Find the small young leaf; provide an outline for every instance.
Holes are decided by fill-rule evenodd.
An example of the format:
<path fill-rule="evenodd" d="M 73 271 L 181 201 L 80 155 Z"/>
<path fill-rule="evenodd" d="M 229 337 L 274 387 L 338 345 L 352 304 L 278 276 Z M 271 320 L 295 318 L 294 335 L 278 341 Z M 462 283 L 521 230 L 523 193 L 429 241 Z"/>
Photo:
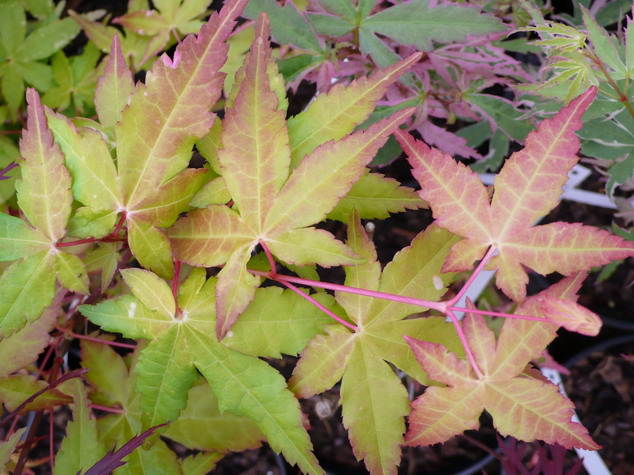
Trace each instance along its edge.
<path fill-rule="evenodd" d="M 147 269 L 151 270 L 163 278 L 171 278 L 174 272 L 171 248 L 170 243 L 163 231 L 151 225 L 139 220 L 128 219 L 128 241 L 130 249 L 141 265 Z"/>
<path fill-rule="evenodd" d="M 121 274 L 125 282 L 130 288 L 135 297 L 151 310 L 159 312 L 168 318 L 172 318 L 175 313 L 175 304 L 173 295 L 171 290 L 165 281 L 161 279 L 155 274 L 147 270 L 130 268 L 121 270 Z"/>
<path fill-rule="evenodd" d="M 77 256 L 73 254 L 62 252 L 55 254 L 55 260 L 54 267 L 57 274 L 57 278 L 61 285 L 69 290 L 86 296 L 90 293 L 88 288 L 89 284 L 87 272 L 83 261 Z"/>
<path fill-rule="evenodd" d="M 121 117 L 121 113 L 128 102 L 128 100 L 134 88 L 133 78 L 130 70 L 121 51 L 119 36 L 115 34 L 112 38 L 112 44 L 103 75 L 99 78 L 97 86 L 95 90 L 95 107 L 101 124 L 112 129 Z"/>
<path fill-rule="evenodd" d="M 11 458 L 11 456 L 15 451 L 18 445 L 21 441 L 23 436 L 27 429 L 27 427 L 24 427 L 17 430 L 5 441 L 0 442 L 0 469 L 4 469 Z"/>

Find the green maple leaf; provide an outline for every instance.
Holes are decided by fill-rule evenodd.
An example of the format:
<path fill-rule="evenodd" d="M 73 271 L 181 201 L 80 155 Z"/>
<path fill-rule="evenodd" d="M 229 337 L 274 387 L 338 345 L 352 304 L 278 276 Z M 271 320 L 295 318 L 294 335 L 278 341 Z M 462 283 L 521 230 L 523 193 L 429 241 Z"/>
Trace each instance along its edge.
<path fill-rule="evenodd" d="M 296 464 L 306 473 L 323 473 L 312 453 L 308 435 L 303 427 L 299 405 L 280 374 L 263 361 L 231 349 L 213 337 L 215 325 L 214 298 L 216 282 L 214 278 L 206 280 L 204 269 L 194 269 L 179 291 L 178 308 L 167 283 L 151 272 L 140 269 L 127 269 L 122 271 L 123 278 L 134 294 L 106 301 L 94 306 L 81 306 L 79 310 L 92 321 L 106 330 L 119 332 L 131 338 L 144 338 L 152 340 L 141 353 L 135 371 L 144 427 L 150 427 L 168 420 L 175 420 L 187 402 L 187 394 L 196 379 L 196 368 L 207 379 L 218 401 L 220 410 L 251 418 L 275 450 L 282 452 L 290 463 Z M 303 313 L 312 314 L 317 323 L 308 326 L 304 320 L 294 325 L 287 325 L 283 340 L 299 340 L 300 346 L 313 336 L 323 319 L 317 310 L 293 294 L 286 302 L 303 308 Z M 268 323 L 262 312 L 270 304 L 274 305 L 278 296 L 264 292 L 262 298 L 254 300 L 254 312 L 262 327 L 255 334 L 261 333 Z M 237 335 L 236 341 L 248 341 L 249 337 Z M 253 329 L 255 323 L 245 328 Z"/>
<path fill-rule="evenodd" d="M 220 70 L 226 59 L 227 46 L 223 42 L 231 32 L 236 19 L 244 5 L 244 1 L 235 1 L 228 4 L 202 27 L 198 36 L 189 36 L 176 48 L 173 61 L 165 55 L 156 63 L 148 74 L 146 84 L 133 85 L 131 73 L 126 63 L 117 36 L 112 40 L 112 51 L 95 91 L 95 104 L 101 124 L 78 128 L 62 115 L 47 111 L 48 122 L 61 149 L 73 178 L 73 196 L 84 205 L 72 216 L 70 228 L 75 236 L 103 237 L 112 231 L 119 214 L 124 213 L 128 231 L 128 243 L 133 254 L 142 265 L 169 279 L 174 272 L 170 244 L 162 228 L 169 227 L 188 206 L 188 202 L 205 181 L 205 169 L 187 169 L 194 141 L 206 135 L 215 117 L 209 110 L 220 96 L 223 76 Z M 111 156 L 108 143 L 96 129 L 102 129 L 116 141 L 116 166 Z"/>
<path fill-rule="evenodd" d="M 268 42 L 268 23 L 264 14 L 256 27 L 256 36 L 243 67 L 236 75 L 234 100 L 226 112 L 220 139 L 222 147 L 217 154 L 217 166 L 234 204 L 233 208 L 213 205 L 190 213 L 170 229 L 170 237 L 176 258 L 192 265 L 207 266 L 225 265 L 218 277 L 217 296 L 217 335 L 221 339 L 253 298 L 261 279 L 247 272 L 246 263 L 257 243 L 265 243 L 276 257 L 286 264 L 300 266 L 312 264 L 331 266 L 358 262 L 358 256 L 327 232 L 310 227 L 325 217 L 363 174 L 374 155 L 396 128 L 413 112 L 408 108 L 361 131 L 348 135 L 355 126 L 366 118 L 389 84 L 418 59 L 416 55 L 383 72 L 345 88 L 335 87 L 331 93 L 320 97 L 304 112 L 286 122 L 276 89 L 270 79 L 273 63 Z"/>
<path fill-rule="evenodd" d="M 70 191 L 71 177 L 64 165 L 64 157 L 59 147 L 54 142 L 46 121 L 44 109 L 36 90 L 28 89 L 27 94 L 28 113 L 27 126 L 20 143 L 21 158 L 19 162 L 22 176 L 16 183 L 18 203 L 27 221 L 0 212 L 0 242 L 2 246 L 0 261 L 15 261 L 0 275 L 0 291 L 3 296 L 0 306 L 0 335 L 8 336 L 24 327 L 27 323 L 35 321 L 53 300 L 56 277 L 60 284 L 70 290 L 88 294 L 88 281 L 85 266 L 76 256 L 60 251 L 55 245 L 66 236 L 66 229 L 71 211 L 72 195 Z"/>
<path fill-rule="evenodd" d="M 81 343 L 81 358 L 82 366 L 91 370 L 85 376 L 92 388 L 90 395 L 91 402 L 105 406 L 119 409 L 121 413 L 112 413 L 97 419 L 97 433 L 100 441 L 107 450 L 118 448 L 142 432 L 140 399 L 135 387 L 136 376 L 133 370 L 139 355 L 138 350 L 124 359 L 109 346 L 101 343 L 84 340 Z M 176 454 L 162 440 L 158 439 L 150 447 L 139 447 L 124 459 L 126 463 L 115 471 L 116 475 L 131 474 L 181 474 Z"/>
<path fill-rule="evenodd" d="M 157 10 L 143 9 L 135 10 L 113 20 L 113 23 L 121 24 L 127 29 L 141 36 L 147 36 L 151 38 L 148 50 L 156 52 L 166 49 L 172 36 L 179 40 L 179 35 L 186 35 L 198 32 L 203 23 L 200 19 L 207 13 L 210 2 L 206 0 L 161 0 L 152 2 Z"/>
<path fill-rule="evenodd" d="M 93 100 L 94 91 L 100 71 L 97 65 L 100 55 L 99 51 L 92 43 L 88 43 L 81 55 L 68 58 L 63 51 L 56 52 L 51 62 L 54 85 L 47 90 L 42 99 L 43 103 L 54 109 L 65 110 L 72 105 L 76 113 L 84 113 L 87 105 L 89 109 Z"/>
<path fill-rule="evenodd" d="M 327 335 L 317 335 L 303 351 L 288 386 L 300 397 L 309 397 L 329 389 L 341 379 L 341 392 L 344 424 L 347 428 L 356 458 L 363 459 L 371 473 L 396 473 L 405 426 L 404 418 L 409 412 L 407 391 L 387 361 L 418 380 L 426 381 L 426 375 L 419 370 L 413 355 L 406 346 L 403 335 L 419 335 L 427 340 L 443 342 L 457 349 L 459 345 L 454 329 L 440 317 L 432 317 L 403 320 L 406 316 L 425 309 L 401 303 L 342 293 L 336 293 L 337 302 L 346 310 L 348 316 L 358 327 L 357 331 L 351 332 L 340 326 L 329 326 Z M 348 226 L 348 246 L 368 260 L 365 264 L 346 267 L 346 285 L 355 287 L 432 300 L 440 298 L 454 278 L 454 274 L 442 274 L 440 269 L 457 237 L 435 226 L 418 235 L 409 247 L 402 250 L 382 272 L 374 248 L 357 217 Z"/>
<path fill-rule="evenodd" d="M 477 428 L 480 414 L 485 409 L 492 415 L 494 425 L 502 435 L 510 435 L 524 441 L 539 439 L 551 444 L 595 450 L 599 448 L 581 424 L 571 421 L 574 404 L 560 393 L 558 387 L 525 371 L 529 362 L 542 354 L 546 346 L 555 338 L 558 325 L 520 319 L 509 319 L 505 321 L 498 340 L 481 315 L 467 313 L 463 323 L 464 331 L 482 376 L 475 376 L 465 361 L 448 352 L 442 345 L 408 338 L 408 342 L 421 365 L 433 380 L 443 383 L 448 387 L 430 387 L 414 402 L 405 443 L 412 446 L 442 443 L 467 429 Z M 585 275 L 577 274 L 559 282 L 545 291 L 526 300 L 515 312 L 520 315 L 537 314 L 543 301 L 553 299 L 574 303 L 576 295 Z"/>
<path fill-rule="evenodd" d="M 19 1 L 8 1 L 0 4 L 0 58 L 0 68 L 1 88 L 12 118 L 17 120 L 17 112 L 22 104 L 25 91 L 25 82 L 44 92 L 51 86 L 52 74 L 50 66 L 42 62 L 67 45 L 80 31 L 78 26 L 70 18 L 58 19 L 62 9 L 58 8 L 45 20 L 38 24 L 27 34 L 27 20 L 25 10 Z"/>

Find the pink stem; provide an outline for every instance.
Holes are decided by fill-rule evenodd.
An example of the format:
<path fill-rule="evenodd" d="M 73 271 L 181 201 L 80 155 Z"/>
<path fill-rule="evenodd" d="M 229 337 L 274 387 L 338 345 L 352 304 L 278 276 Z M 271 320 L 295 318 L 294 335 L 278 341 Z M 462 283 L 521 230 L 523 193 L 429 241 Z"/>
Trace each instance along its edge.
<path fill-rule="evenodd" d="M 450 306 L 446 310 L 453 311 L 457 311 L 468 312 L 499 317 L 518 319 L 523 319 L 528 320 L 550 322 L 550 320 L 544 318 L 524 315 L 518 315 L 492 311 L 475 309 L 466 308 L 462 307 Z"/>
<path fill-rule="evenodd" d="M 123 409 L 119 408 L 114 408 L 97 404 L 91 403 L 90 406 L 93 409 L 95 409 L 115 414 L 124 414 L 125 412 Z"/>
<path fill-rule="evenodd" d="M 465 335 L 461 327 L 460 321 L 459 321 L 451 310 L 447 310 L 447 315 L 449 316 L 453 323 L 463 346 L 468 360 L 479 379 L 482 379 L 484 375 L 480 370 L 476 363 L 475 358 L 468 343 Z"/>
<path fill-rule="evenodd" d="M 276 269 L 276 264 L 270 250 L 263 240 L 259 243 L 266 255 L 271 269 L 269 274 L 267 277 L 274 279 L 278 275 Z"/>
<path fill-rule="evenodd" d="M 465 293 L 466 293 L 470 286 L 484 268 L 495 252 L 496 248 L 492 246 L 490 246 L 487 252 L 478 265 L 475 270 L 461 289 L 456 296 L 454 296 L 450 301 L 446 302 L 447 306 L 452 306 L 460 300 Z"/>
<path fill-rule="evenodd" d="M 69 332 L 69 335 L 75 338 L 86 340 L 118 347 L 131 349 L 135 349 L 137 345 L 115 342 L 109 341 L 98 338 L 85 335 L 77 334 L 73 332 Z"/>
<path fill-rule="evenodd" d="M 347 322 L 326 308 L 321 304 L 311 297 L 300 290 L 292 284 L 288 282 L 282 280 L 280 283 L 296 293 L 318 308 L 332 318 L 343 325 L 356 332 L 359 329 L 356 326 Z"/>
<path fill-rule="evenodd" d="M 272 279 L 281 283 L 288 282 L 331 290 L 344 292 L 402 303 L 430 308 L 443 312 L 446 310 L 446 304 L 443 302 L 436 302 L 402 296 L 376 291 L 317 281 L 284 275 L 278 274 Z M 249 272 L 264 277 L 269 277 L 268 273 L 249 269 Z"/>
<path fill-rule="evenodd" d="M 55 450 L 54 437 L 54 410 L 55 409 L 51 408 L 48 410 L 49 414 L 49 462 L 52 470 L 54 467 Z"/>
<path fill-rule="evenodd" d="M 174 259 L 174 274 L 171 288 L 175 305 L 176 313 L 177 317 L 181 317 L 181 311 L 178 304 L 178 296 L 179 282 L 181 270 L 181 261 Z"/>

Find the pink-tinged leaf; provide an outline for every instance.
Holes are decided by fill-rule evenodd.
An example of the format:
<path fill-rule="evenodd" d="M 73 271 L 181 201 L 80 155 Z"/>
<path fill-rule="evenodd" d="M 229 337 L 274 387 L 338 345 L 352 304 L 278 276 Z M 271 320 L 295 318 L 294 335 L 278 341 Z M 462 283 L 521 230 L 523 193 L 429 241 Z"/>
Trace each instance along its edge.
<path fill-rule="evenodd" d="M 542 315 L 558 325 L 563 327 L 570 331 L 579 333 L 590 336 L 597 336 L 602 326 L 602 322 L 599 316 L 582 306 L 573 301 L 564 300 L 551 297 L 542 297 L 538 304 L 542 312 Z"/>
<path fill-rule="evenodd" d="M 174 270 L 170 243 L 164 232 L 153 226 L 144 222 L 131 219 L 128 219 L 128 243 L 134 256 L 142 266 L 154 272 L 161 277 L 165 279 L 170 279 L 173 275 Z"/>
<path fill-rule="evenodd" d="M 132 74 L 126 62 L 121 50 L 119 36 L 115 34 L 112 39 L 112 44 L 103 75 L 99 78 L 95 92 L 95 106 L 100 123 L 104 126 L 108 128 L 114 127 L 121 117 L 121 113 L 126 105 L 134 89 L 134 84 Z"/>
<path fill-rule="evenodd" d="M 193 196 L 201 187 L 206 179 L 207 169 L 186 169 L 160 187 L 156 192 L 140 202 L 133 211 L 128 213 L 128 217 L 134 216 L 134 219 L 147 222 L 155 226 L 163 228 L 171 226 L 179 216 L 183 212 L 188 208 L 188 204 Z"/>
<path fill-rule="evenodd" d="M 472 384 L 474 380 L 471 376 L 471 371 L 468 363 L 464 360 L 458 359 L 454 353 L 450 353 L 443 345 L 426 341 L 419 340 L 405 336 L 405 339 L 413 351 L 419 363 L 427 373 L 432 380 L 452 386 L 460 386 Z"/>
<path fill-rule="evenodd" d="M 261 278 L 254 276 L 247 271 L 246 264 L 250 256 L 252 245 L 247 245 L 233 253 L 218 275 L 218 281 L 216 287 L 216 331 L 218 340 L 222 340 L 238 317 L 253 299 L 257 288 L 261 282 Z"/>
<path fill-rule="evenodd" d="M 65 235 L 65 228 L 71 211 L 72 195 L 70 191 L 71 183 L 71 177 L 64 165 L 64 156 L 59 147 L 53 140 L 53 136 L 48 127 L 43 107 L 38 94 L 35 89 L 27 89 L 27 127 L 20 141 L 20 150 L 23 159 L 20 163 L 22 179 L 16 185 L 18 200 L 21 209 L 32 225 L 52 241 L 57 241 Z"/>
<path fill-rule="evenodd" d="M 344 138 L 337 142 L 329 142 L 316 148 L 294 171 L 275 199 L 266 219 L 264 228 L 267 232 L 278 231 L 292 227 L 304 227 L 321 221 L 326 215 L 349 190 L 353 183 L 359 178 L 378 150 L 387 140 L 391 133 L 415 111 L 411 108 L 399 112 L 373 125 L 365 131 L 359 131 Z"/>
<path fill-rule="evenodd" d="M 247 222 L 259 233 L 267 213 L 281 187 L 288 177 L 290 157 L 284 111 L 278 109 L 278 100 L 270 85 L 267 68 L 272 61 L 270 47 L 268 43 L 268 20 L 264 14 L 256 27 L 259 34 L 255 39 L 247 56 L 243 68 L 243 80 L 233 106 L 228 109 L 224 120 L 222 140 L 223 147 L 218 154 L 222 175 L 243 219 Z"/>
<path fill-rule="evenodd" d="M 416 128 L 420 133 L 425 142 L 442 150 L 446 153 L 453 155 L 458 155 L 467 158 L 474 158 L 479 159 L 483 157 L 473 148 L 468 146 L 466 139 L 455 134 L 442 127 L 437 126 L 429 120 L 425 120 L 420 126 Z"/>
<path fill-rule="evenodd" d="M 355 342 L 354 335 L 341 326 L 332 325 L 325 328 L 327 335 L 318 335 L 310 340 L 293 372 L 293 375 L 289 381 L 289 389 L 301 398 L 307 398 L 323 392 L 334 386 L 342 377 Z"/>
<path fill-rule="evenodd" d="M 423 200 L 427 201 L 432 209 L 436 224 L 457 234 L 467 237 L 484 252 L 487 244 L 493 238 L 491 233 L 492 219 L 489 209 L 489 196 L 479 177 L 463 164 L 455 161 L 449 156 L 436 149 L 431 148 L 402 131 L 397 131 L 395 135 L 404 150 L 413 169 L 412 173 L 421 185 L 420 195 Z"/>
<path fill-rule="evenodd" d="M 169 231 L 169 235 L 176 258 L 191 265 L 210 267 L 224 264 L 236 250 L 255 241 L 256 235 L 244 222 L 236 212 L 225 206 L 213 205 L 207 208 L 193 211 L 186 216 L 178 220 Z"/>
<path fill-rule="evenodd" d="M 488 326 L 483 316 L 479 314 L 470 313 L 470 317 L 463 320 L 463 330 L 467 339 L 471 342 L 470 346 L 474 356 L 476 363 L 479 368 L 485 375 L 489 375 L 493 370 L 495 363 L 495 353 L 496 343 L 495 334 Z M 471 301 L 467 300 L 467 308 L 474 309 L 475 307 Z"/>
<path fill-rule="evenodd" d="M 568 172 L 576 162 L 579 142 L 574 133 L 581 125 L 580 118 L 596 94 L 596 88 L 591 88 L 551 119 L 543 121 L 538 130 L 529 136 L 526 149 L 516 153 L 503 168 L 496 181 L 492 204 L 486 191 L 474 173 L 452 159 L 399 131 L 397 135 L 414 169 L 413 173 L 422 185 L 421 197 L 429 202 L 438 224 L 466 238 L 454 246 L 443 270 L 466 270 L 471 268 L 474 260 L 481 258 L 487 247 L 494 246 L 500 253 L 490 262 L 489 267 L 498 270 L 496 284 L 507 295 L 520 303 L 525 297 L 528 278 L 524 265 L 542 274 L 554 272 L 567 274 L 634 255 L 634 245 L 600 230 L 575 224 L 555 223 L 543 226 L 530 227 L 535 220 L 555 206 Z"/>
<path fill-rule="evenodd" d="M 509 158 L 496 178 L 494 194 L 491 205 L 491 214 L 496 217 L 497 239 L 504 241 L 518 229 L 530 227 L 536 220 L 547 214 L 557 205 L 568 173 L 578 161 L 579 140 L 574 132 L 582 126 L 581 117 L 596 95 L 598 89 L 592 88 L 567 105 L 552 120 L 545 120 L 539 125 L 538 130 L 529 133 L 524 149 L 515 153 Z"/>
<path fill-rule="evenodd" d="M 362 342 L 355 346 L 342 380 L 341 392 L 342 412 L 344 425 L 348 430 L 350 439 L 355 457 L 359 460 L 363 458 L 366 466 L 371 473 L 395 474 L 401 457 L 400 446 L 403 442 L 403 435 L 405 431 L 404 417 L 409 413 L 409 401 L 406 390 L 390 366 L 372 354 Z"/>
<path fill-rule="evenodd" d="M 347 243 L 348 247 L 362 258 L 365 259 L 365 263 L 344 267 L 346 276 L 345 285 L 351 287 L 361 288 L 369 290 L 377 290 L 379 286 L 381 273 L 381 265 L 377 258 L 375 246 L 365 231 L 356 210 L 352 211 L 348 224 Z M 373 298 L 342 292 L 336 292 L 336 300 L 346 311 L 349 317 L 357 324 L 361 321 L 373 302 Z"/>
<path fill-rule="evenodd" d="M 586 270 L 592 267 L 606 264 L 614 260 L 623 259 L 634 254 L 634 244 L 600 229 L 578 223 L 563 223 L 557 222 L 531 228 L 517 236 L 509 246 L 518 260 L 542 275 L 557 271 L 565 275 L 579 271 Z"/>
<path fill-rule="evenodd" d="M 363 262 L 361 258 L 341 242 L 336 239 L 332 234 L 324 230 L 307 227 L 274 234 L 267 238 L 266 242 L 273 254 L 286 263 L 294 265 L 303 265 L 318 264 L 325 267 L 341 265 L 350 265 Z"/>
<path fill-rule="evenodd" d="M 226 59 L 227 48 L 225 40 L 232 30 L 237 17 L 246 3 L 244 0 L 236 0 L 225 5 L 219 14 L 214 13 L 208 23 L 203 26 L 198 36 L 187 36 L 178 47 L 174 55 L 181 58 L 179 67 L 173 68 L 160 61 L 155 62 L 151 71 L 147 73 L 146 84 L 137 86 L 116 127 L 118 167 L 126 206 L 131 209 L 161 184 L 169 171 L 173 176 L 188 164 L 194 140 L 204 136 L 210 129 L 214 117 L 210 110 L 220 95 L 224 76 L 219 71 Z"/>
<path fill-rule="evenodd" d="M 305 156 L 309 155 L 315 148 L 331 140 L 339 140 L 368 118 L 372 112 L 377 101 L 383 97 L 387 88 L 415 63 L 420 59 L 421 53 L 416 53 L 388 68 L 375 74 L 368 78 L 360 78 L 348 85 L 339 84 L 334 86 L 328 93 L 322 94 L 302 112 L 288 121 L 292 161 L 292 167 L 295 168 Z"/>
<path fill-rule="evenodd" d="M 474 382 L 468 385 L 450 388 L 428 387 L 424 393 L 412 403 L 412 412 L 408 420 L 409 428 L 405 438 L 404 444 L 410 446 L 433 445 L 439 443 L 444 443 L 456 435 L 460 435 L 466 430 L 477 429 L 479 425 L 479 417 L 484 408 L 484 392 L 481 386 Z"/>
<path fill-rule="evenodd" d="M 494 382 L 486 385 L 486 409 L 492 415 L 496 429 L 503 435 L 511 435 L 519 440 L 530 441 L 538 439 L 551 444 L 559 444 L 566 448 L 582 448 L 588 450 L 596 450 L 600 448 L 590 437 L 587 431 L 581 424 L 571 421 L 573 414 L 574 406 L 572 402 L 560 393 L 558 387 L 548 382 L 539 381 L 531 378 L 515 378 L 508 380 Z"/>

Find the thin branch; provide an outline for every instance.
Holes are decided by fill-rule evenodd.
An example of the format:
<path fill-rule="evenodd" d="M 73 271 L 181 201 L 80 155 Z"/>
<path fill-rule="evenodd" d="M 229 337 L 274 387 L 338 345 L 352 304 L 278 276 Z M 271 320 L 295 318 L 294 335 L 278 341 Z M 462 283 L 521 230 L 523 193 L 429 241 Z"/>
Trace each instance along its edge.
<path fill-rule="evenodd" d="M 269 278 L 274 279 L 277 275 L 276 263 L 270 250 L 264 241 L 262 241 L 259 243 L 265 253 L 266 256 L 269 262 L 270 268 L 271 268 L 270 272 L 268 276 Z"/>
<path fill-rule="evenodd" d="M 313 298 L 303 292 L 292 284 L 281 279 L 280 283 L 296 293 L 305 299 L 335 320 L 350 329 L 356 332 L 359 328 L 354 325 L 347 322 L 329 310 Z"/>
<path fill-rule="evenodd" d="M 452 321 L 455 327 L 458 334 L 460 340 L 465 350 L 466 355 L 469 362 L 479 379 L 483 379 L 484 375 L 479 368 L 475 360 L 475 358 L 461 326 L 460 322 L 452 311 L 448 310 L 447 314 Z"/>
<path fill-rule="evenodd" d="M 136 347 L 136 345 L 116 342 L 105 340 L 98 338 L 85 335 L 78 334 L 71 331 L 67 331 L 60 329 L 62 331 L 64 331 L 69 335 L 75 338 L 86 340 L 118 347 L 130 349 L 134 350 Z"/>
<path fill-rule="evenodd" d="M 452 306 L 459 301 L 462 297 L 467 291 L 477 277 L 484 268 L 493 255 L 496 250 L 495 246 L 490 246 L 487 252 L 478 265 L 475 270 L 461 289 L 456 296 L 447 302 L 446 302 L 448 306 Z"/>
<path fill-rule="evenodd" d="M 446 304 L 443 302 L 434 302 L 410 297 L 406 297 L 378 291 L 374 291 L 358 288 L 301 278 L 289 276 L 281 274 L 277 274 L 272 280 L 282 283 L 287 282 L 301 285 L 305 285 L 329 290 L 345 292 L 353 294 L 371 297 L 386 300 L 429 308 L 443 312 L 446 310 Z M 253 274 L 268 278 L 270 273 L 248 269 Z"/>

